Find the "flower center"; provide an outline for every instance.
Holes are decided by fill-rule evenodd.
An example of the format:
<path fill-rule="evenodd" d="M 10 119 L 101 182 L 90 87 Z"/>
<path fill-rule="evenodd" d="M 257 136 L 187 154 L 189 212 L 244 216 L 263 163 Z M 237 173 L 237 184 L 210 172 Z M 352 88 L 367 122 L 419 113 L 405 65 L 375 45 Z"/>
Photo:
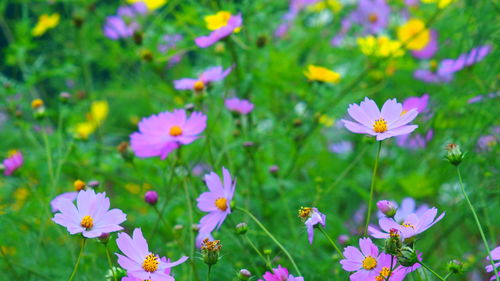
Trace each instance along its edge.
<path fill-rule="evenodd" d="M 76 191 L 80 191 L 84 189 L 86 184 L 81 180 L 78 180 L 74 181 L 74 187 Z"/>
<path fill-rule="evenodd" d="M 298 212 L 299 217 L 303 219 L 309 218 L 310 216 L 310 214 L 312 210 L 312 208 L 308 207 L 301 207 Z"/>
<path fill-rule="evenodd" d="M 411 228 L 415 229 L 415 226 L 411 224 L 405 223 L 401 225 L 406 228 Z"/>
<path fill-rule="evenodd" d="M 227 207 L 227 199 L 222 197 L 217 199 L 216 198 L 215 205 L 218 209 L 222 211 L 226 211 Z"/>
<path fill-rule="evenodd" d="M 362 267 L 367 270 L 371 270 L 375 268 L 377 266 L 377 262 L 376 259 L 370 256 L 367 256 L 362 262 Z"/>
<path fill-rule="evenodd" d="M 378 17 L 376 13 L 370 13 L 368 17 L 368 20 L 372 23 L 374 23 L 378 21 Z"/>
<path fill-rule="evenodd" d="M 200 92 L 198 91 L 202 91 L 205 87 L 205 84 L 201 81 L 199 80 L 195 82 L 194 85 L 194 90 Z"/>
<path fill-rule="evenodd" d="M 380 275 L 384 277 L 388 277 L 390 273 L 390 269 L 387 267 L 383 267 L 381 271 L 380 270 Z"/>
<path fill-rule="evenodd" d="M 84 216 L 81 221 L 80 225 L 88 230 L 92 228 L 93 226 L 93 220 L 90 216 L 86 215 L 88 216 Z"/>
<path fill-rule="evenodd" d="M 150 254 L 146 256 L 142 265 L 142 268 L 146 271 L 151 273 L 155 272 L 158 268 L 159 260 L 158 262 L 158 257 L 152 254 Z"/>
<path fill-rule="evenodd" d="M 381 118 L 374 121 L 373 128 L 374 132 L 378 133 L 382 133 L 387 131 L 388 130 L 387 123 L 383 118 Z"/>
<path fill-rule="evenodd" d="M 183 131 L 182 131 L 181 127 L 180 127 L 176 125 L 175 125 L 171 127 L 169 133 L 172 136 L 178 136 L 182 135 Z"/>

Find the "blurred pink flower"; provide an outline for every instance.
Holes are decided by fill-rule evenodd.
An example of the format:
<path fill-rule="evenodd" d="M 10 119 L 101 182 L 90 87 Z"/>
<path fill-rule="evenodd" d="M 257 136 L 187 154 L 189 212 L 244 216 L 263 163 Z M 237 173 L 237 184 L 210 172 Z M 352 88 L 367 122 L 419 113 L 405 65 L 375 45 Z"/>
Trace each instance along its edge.
<path fill-rule="evenodd" d="M 9 176 L 16 170 L 20 167 L 21 167 L 24 162 L 23 155 L 20 151 L 15 151 L 8 157 L 3 161 L 4 171 L 4 175 Z"/>
<path fill-rule="evenodd" d="M 208 69 L 202 73 L 199 77 L 195 79 L 191 78 L 184 78 L 174 81 L 174 85 L 175 89 L 180 90 L 193 90 L 200 91 L 204 89 L 212 82 L 222 80 L 232 71 L 232 67 L 230 67 L 225 70 L 220 66 L 216 66 L 218 67 L 213 67 Z"/>
<path fill-rule="evenodd" d="M 236 98 L 230 98 L 225 100 L 225 105 L 230 111 L 237 112 L 243 115 L 245 115 L 249 113 L 253 110 L 254 106 L 250 101 L 243 99 L 239 99 L 235 97 Z"/>
<path fill-rule="evenodd" d="M 201 48 L 205 48 L 210 46 L 214 44 L 218 41 L 232 34 L 236 28 L 241 27 L 242 23 L 242 17 L 240 13 L 236 15 L 232 15 L 229 19 L 226 25 L 219 28 L 210 33 L 208 36 L 202 36 L 195 39 L 195 43 Z"/>

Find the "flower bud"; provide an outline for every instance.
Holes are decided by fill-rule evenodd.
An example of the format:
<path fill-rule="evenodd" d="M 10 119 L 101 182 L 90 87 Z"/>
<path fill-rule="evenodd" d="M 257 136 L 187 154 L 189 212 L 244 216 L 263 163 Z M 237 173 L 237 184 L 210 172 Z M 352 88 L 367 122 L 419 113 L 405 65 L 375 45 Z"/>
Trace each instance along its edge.
<path fill-rule="evenodd" d="M 151 62 L 153 59 L 154 58 L 153 55 L 152 51 L 151 51 L 147 49 L 144 49 L 140 51 L 140 55 L 143 60 L 147 62 Z"/>
<path fill-rule="evenodd" d="M 446 146 L 447 154 L 445 158 L 452 164 L 456 166 L 458 166 L 464 158 L 465 157 L 465 153 L 463 153 L 460 149 L 459 145 L 451 143 Z"/>
<path fill-rule="evenodd" d="M 156 205 L 156 204 L 158 200 L 158 193 L 156 191 L 150 190 L 145 193 L 144 198 L 145 202 L 153 206 Z"/>
<path fill-rule="evenodd" d="M 395 256 L 399 256 L 403 245 L 402 244 L 401 238 L 398 230 L 393 228 L 394 229 L 390 229 L 390 236 L 389 238 L 385 240 L 384 251 L 386 253 Z"/>
<path fill-rule="evenodd" d="M 100 242 L 104 243 L 104 244 L 108 243 L 108 242 L 110 238 L 110 234 L 108 233 L 102 233 L 98 238 Z"/>
<path fill-rule="evenodd" d="M 205 263 L 210 266 L 211 266 L 217 263 L 219 258 L 219 253 L 222 246 L 219 240 L 211 241 L 207 238 L 202 242 L 201 250 L 202 258 Z"/>
<path fill-rule="evenodd" d="M 459 274 L 463 273 L 463 264 L 461 261 L 455 260 L 450 260 L 452 261 L 448 262 L 447 267 L 448 271 L 454 274 Z"/>
<path fill-rule="evenodd" d="M 263 251 L 264 255 L 271 255 L 272 254 L 272 250 L 270 249 L 264 249 Z"/>
<path fill-rule="evenodd" d="M 405 267 L 410 267 L 419 262 L 418 257 L 415 251 L 411 248 L 407 246 L 403 246 L 401 250 L 399 255 L 397 259 L 400 264 Z"/>
<path fill-rule="evenodd" d="M 275 165 L 273 165 L 268 168 L 269 173 L 274 174 L 272 175 L 276 175 L 279 171 L 279 166 Z"/>
<path fill-rule="evenodd" d="M 43 100 L 39 99 L 34 99 L 31 104 L 31 106 L 33 110 L 34 117 L 38 119 L 43 118 L 45 115 L 45 108 Z"/>
<path fill-rule="evenodd" d="M 238 280 L 240 280 L 244 281 L 249 280 L 250 277 L 252 277 L 252 275 L 250 271 L 246 269 L 241 269 L 238 274 Z"/>
<path fill-rule="evenodd" d="M 83 181 L 78 179 L 76 180 L 75 180 L 73 184 L 76 191 L 80 191 L 84 189 L 86 185 L 87 184 Z"/>
<path fill-rule="evenodd" d="M 72 95 L 67 92 L 61 92 L 59 95 L 59 100 L 64 103 L 68 102 L 70 100 L 71 96 Z"/>
<path fill-rule="evenodd" d="M 339 235 L 337 239 L 338 243 L 342 245 L 345 245 L 349 240 L 350 239 L 348 235 L 342 234 L 344 235 Z"/>
<path fill-rule="evenodd" d="M 88 182 L 87 186 L 91 188 L 95 188 L 94 189 L 98 187 L 99 187 L 100 183 L 100 182 L 96 180 L 91 180 L 93 181 Z"/>
<path fill-rule="evenodd" d="M 395 207 L 390 201 L 386 200 L 382 200 L 377 202 L 377 208 L 386 216 L 390 218 L 394 217 L 394 216 L 396 213 L 396 209 Z"/>
<path fill-rule="evenodd" d="M 248 225 L 244 222 L 237 224 L 235 228 L 237 234 L 241 234 L 241 235 L 246 233 L 248 230 Z"/>

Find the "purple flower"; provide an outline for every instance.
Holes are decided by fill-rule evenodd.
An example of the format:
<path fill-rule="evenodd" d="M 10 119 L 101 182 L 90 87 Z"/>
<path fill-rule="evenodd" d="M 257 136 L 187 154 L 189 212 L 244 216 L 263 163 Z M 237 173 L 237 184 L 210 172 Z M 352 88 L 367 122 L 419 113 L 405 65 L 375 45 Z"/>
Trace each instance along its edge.
<path fill-rule="evenodd" d="M 391 229 L 396 229 L 401 233 L 401 237 L 404 239 L 413 237 L 423 232 L 432 226 L 439 221 L 444 217 L 445 213 L 443 213 L 438 217 L 436 219 L 437 212 L 437 208 L 432 208 L 419 215 L 415 214 L 411 214 L 405 217 L 402 223 L 400 224 L 394 220 L 389 218 L 379 218 L 379 225 L 382 231 L 370 225 L 368 229 L 371 236 L 375 238 L 382 239 L 389 238 L 389 234 Z"/>
<path fill-rule="evenodd" d="M 127 24 L 123 18 L 119 16 L 107 16 L 105 24 L 103 30 L 105 36 L 113 40 L 117 40 L 123 38 L 131 37 L 138 28 L 138 24 L 134 22 Z"/>
<path fill-rule="evenodd" d="M 357 8 L 350 16 L 351 21 L 364 27 L 365 33 L 374 34 L 378 34 L 388 25 L 390 12 L 390 7 L 385 0 L 360 0 Z"/>
<path fill-rule="evenodd" d="M 138 15 L 144 15 L 148 13 L 148 9 L 145 3 L 143 2 L 136 2 L 131 5 L 123 6 L 119 7 L 117 11 L 117 15 L 121 17 L 126 17 L 133 18 L 137 16 Z"/>
<path fill-rule="evenodd" d="M 58 205 L 61 201 L 63 198 L 72 202 L 75 201 L 78 195 L 78 192 L 76 191 L 73 192 L 69 192 L 63 193 L 57 196 L 50 202 L 51 208 L 53 213 L 60 211 L 58 207 Z"/>
<path fill-rule="evenodd" d="M 494 147 L 497 143 L 497 137 L 494 135 L 486 135 L 480 137 L 477 142 L 477 151 L 481 152 L 486 151 L 491 151 L 493 146 Z"/>
<path fill-rule="evenodd" d="M 413 50 L 412 53 L 413 56 L 419 59 L 428 59 L 432 58 L 439 48 L 438 41 L 438 34 L 436 30 L 430 30 L 430 39 L 428 43 L 423 49 L 419 50 Z"/>
<path fill-rule="evenodd" d="M 434 72 L 430 70 L 426 69 L 418 69 L 414 71 L 413 75 L 415 79 L 428 83 L 436 84 L 447 83 L 453 80 L 454 75 L 451 73 L 445 71 L 441 72 Z"/>
<path fill-rule="evenodd" d="M 200 220 L 200 233 L 210 233 L 214 230 L 218 230 L 226 218 L 231 212 L 230 204 L 234 194 L 236 181 L 232 181 L 231 176 L 228 170 L 222 167 L 223 175 L 223 182 L 221 182 L 220 176 L 213 172 L 205 175 L 204 180 L 209 190 L 209 191 L 201 194 L 197 199 L 198 204 L 197 205 L 200 210 L 209 213 Z"/>
<path fill-rule="evenodd" d="M 162 42 L 158 47 L 158 51 L 164 53 L 171 49 L 175 48 L 176 47 L 178 42 L 182 41 L 183 37 L 181 34 L 167 34 L 162 37 Z"/>
<path fill-rule="evenodd" d="M 223 79 L 232 71 L 232 67 L 230 67 L 225 70 L 220 66 L 216 66 L 218 67 L 213 67 L 208 69 L 202 73 L 199 77 L 195 79 L 191 78 L 185 78 L 174 81 L 174 87 L 178 90 L 190 90 L 201 91 L 207 87 L 211 82 L 218 81 Z"/>
<path fill-rule="evenodd" d="M 8 153 L 12 155 L 10 155 L 3 161 L 4 173 L 5 176 L 10 176 L 16 170 L 20 167 L 21 167 L 24 162 L 23 155 L 20 151 L 15 151 L 12 153 Z"/>
<path fill-rule="evenodd" d="M 500 247 L 497 247 L 491 251 L 490 254 L 494 262 L 495 261 L 500 261 Z M 493 267 L 493 265 L 487 265 L 485 268 L 487 273 L 495 271 L 494 270 Z M 496 277 L 500 277 L 500 271 L 499 274 L 497 276 L 493 276 L 488 280 L 494 280 Z M 500 262 L 495 262 L 495 266 L 498 270 L 499 265 L 500 267 Z M 488 255 L 486 258 L 489 262 L 490 260 L 489 256 Z"/>
<path fill-rule="evenodd" d="M 169 273 L 168 269 L 178 265 L 186 261 L 189 257 L 185 256 L 174 262 L 170 263 L 166 258 L 160 258 L 159 256 L 149 252 L 148 245 L 142 233 L 141 229 L 137 228 L 133 231 L 133 236 L 131 237 L 125 233 L 119 233 L 116 242 L 118 247 L 125 256 L 117 253 L 119 265 L 127 271 L 129 278 L 134 278 L 142 280 L 161 281 L 173 281 L 174 279 Z"/>
<path fill-rule="evenodd" d="M 278 268 L 273 268 L 272 271 L 274 272 L 266 272 L 263 276 L 264 280 L 260 279 L 257 281 L 304 281 L 304 277 L 294 277 L 293 275 L 289 274 L 288 270 L 280 265 L 278 265 Z"/>
<path fill-rule="evenodd" d="M 400 136 L 397 137 L 397 141 L 396 143 L 398 146 L 410 149 L 421 149 L 426 147 L 428 142 L 433 138 L 433 132 L 435 132 L 431 129 L 425 134 L 411 134 Z"/>
<path fill-rule="evenodd" d="M 143 118 L 139 124 L 139 132 L 135 132 L 130 135 L 130 139 L 131 147 L 137 157 L 145 158 L 158 156 L 163 160 L 174 150 L 183 145 L 189 144 L 199 138 L 199 134 L 205 129 L 207 117 L 203 113 L 197 112 L 193 112 L 189 118 L 187 118 L 185 109 L 176 109 L 172 112 L 163 112 L 157 115 L 153 115 L 147 118 Z"/>
<path fill-rule="evenodd" d="M 424 204 L 420 205 L 417 209 L 416 204 L 416 203 L 414 199 L 410 197 L 408 197 L 403 199 L 400 206 L 395 202 L 391 202 L 395 207 L 397 210 L 394 219 L 396 222 L 401 223 L 405 220 L 405 218 L 411 214 L 415 213 L 418 216 L 420 216 L 429 209 L 428 205 Z M 378 217 L 380 218 L 384 217 L 383 213 L 379 213 Z"/>
<path fill-rule="evenodd" d="M 418 115 L 417 109 L 413 109 L 405 113 L 404 114 L 402 104 L 397 103 L 396 99 L 390 99 L 385 102 L 381 110 L 380 111 L 374 101 L 366 97 L 364 101 L 359 104 L 350 104 L 348 110 L 349 115 L 357 122 L 342 119 L 344 126 L 353 133 L 366 134 L 374 136 L 379 141 L 395 136 L 408 134 L 415 130 L 419 126 L 415 125 L 406 125 L 410 122 Z"/>
<path fill-rule="evenodd" d="M 393 260 L 393 264 L 396 264 L 396 259 L 385 253 L 379 253 L 378 247 L 372 242 L 370 238 L 361 238 L 359 242 L 360 251 L 358 248 L 351 246 L 346 247 L 343 253 L 345 258 L 340 261 L 344 270 L 351 272 L 355 271 L 356 272 L 349 276 L 351 281 L 360 281 L 375 280 L 377 276 L 386 274 L 385 278 L 389 274 L 391 262 L 391 257 Z"/>
<path fill-rule="evenodd" d="M 72 201 L 62 198 L 56 206 L 61 212 L 54 215 L 53 221 L 67 228 L 70 234 L 82 233 L 83 237 L 92 238 L 98 237 L 103 233 L 108 233 L 118 231 L 124 229 L 119 225 L 126 220 L 126 216 L 120 209 L 113 209 L 109 210 L 110 204 L 109 198 L 106 197 L 105 193 L 100 193 L 96 194 L 92 189 L 79 191 L 77 198 L 77 205 L 76 208 Z"/>
<path fill-rule="evenodd" d="M 201 48 L 205 48 L 210 46 L 222 39 L 232 34 L 236 28 L 241 27 L 242 23 L 242 18 L 241 14 L 233 16 L 233 14 L 229 19 L 226 25 L 217 29 L 212 32 L 207 36 L 202 36 L 195 39 L 195 43 Z"/>
<path fill-rule="evenodd" d="M 234 98 L 230 98 L 225 100 L 225 107 L 231 111 L 236 112 L 240 114 L 245 115 L 249 113 L 253 110 L 254 106 L 250 101 L 243 99 L 239 99 L 235 97 Z"/>
<path fill-rule="evenodd" d="M 136 278 L 131 276 L 126 276 L 122 278 L 121 281 L 142 281 L 144 280 L 140 278 Z M 167 259 L 164 257 L 160 259 L 160 262 L 165 263 L 170 263 L 170 259 Z M 164 271 L 164 272 L 166 275 L 170 275 L 171 271 L 171 268 L 166 268 Z M 165 280 L 174 280 L 171 275 L 170 278 Z"/>
<path fill-rule="evenodd" d="M 321 224 L 324 228 L 325 227 L 326 221 L 326 217 L 323 213 L 319 212 L 317 208 L 303 207 L 301 207 L 299 211 L 299 217 L 303 220 L 305 225 L 306 225 L 308 236 L 309 243 L 312 244 L 314 236 L 314 228 L 317 224 Z"/>
<path fill-rule="evenodd" d="M 489 99 L 498 97 L 500 96 L 500 92 L 495 92 L 497 93 L 492 93 L 485 95 L 479 95 L 472 98 L 468 100 L 468 103 L 471 104 L 479 102 L 485 99 Z"/>
<path fill-rule="evenodd" d="M 377 207 L 381 213 L 382 212 L 386 217 L 392 217 L 394 216 L 396 212 L 396 208 L 393 203 L 387 200 L 381 200 L 376 203 Z"/>
<path fill-rule="evenodd" d="M 491 52 L 492 48 L 490 45 L 483 45 L 485 46 L 480 46 L 472 49 L 470 52 L 462 54 L 456 59 L 446 59 L 441 61 L 438 72 L 445 73 L 454 73 L 459 71 L 465 68 L 481 61 Z"/>
<path fill-rule="evenodd" d="M 329 146 L 329 150 L 334 153 L 337 154 L 343 154 L 351 152 L 353 150 L 353 146 L 352 142 L 348 141 L 339 141 L 341 142 L 334 143 Z"/>
<path fill-rule="evenodd" d="M 404 100 L 403 103 L 403 112 L 405 113 L 413 109 L 416 109 L 418 113 L 423 113 L 426 109 L 428 104 L 429 98 L 429 94 L 425 94 L 420 97 L 410 97 Z"/>

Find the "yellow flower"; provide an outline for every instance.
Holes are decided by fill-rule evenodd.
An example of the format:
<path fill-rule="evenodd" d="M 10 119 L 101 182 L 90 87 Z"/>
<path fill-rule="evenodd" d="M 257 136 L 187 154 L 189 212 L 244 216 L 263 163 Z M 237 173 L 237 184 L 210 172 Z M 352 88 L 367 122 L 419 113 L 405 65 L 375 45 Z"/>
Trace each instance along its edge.
<path fill-rule="evenodd" d="M 438 7 L 442 9 L 445 8 L 452 3 L 456 1 L 457 0 L 421 0 L 421 2 L 426 3 L 438 3 Z"/>
<path fill-rule="evenodd" d="M 312 65 L 308 65 L 308 67 L 306 71 L 304 71 L 304 75 L 311 81 L 317 81 L 329 83 L 333 83 L 335 84 L 339 82 L 342 76 L 338 73 L 323 67 Z"/>
<path fill-rule="evenodd" d="M 357 42 L 360 49 L 362 53 L 368 56 L 385 57 L 396 57 L 403 56 L 404 52 L 399 41 L 393 40 L 385 36 L 380 36 L 376 38 L 371 35 L 363 38 L 358 38 Z"/>
<path fill-rule="evenodd" d="M 34 99 L 31 104 L 32 109 L 36 109 L 42 107 L 44 104 L 43 100 L 39 99 Z"/>
<path fill-rule="evenodd" d="M 107 102 L 108 101 L 94 101 L 91 105 L 91 109 L 90 113 L 88 117 L 89 121 L 93 122 L 96 126 L 100 126 L 107 116 L 109 111 L 109 106 Z"/>
<path fill-rule="evenodd" d="M 332 12 L 336 14 L 341 11 L 343 7 L 342 3 L 338 0 L 326 0 L 324 1 L 319 1 L 318 3 L 308 6 L 308 10 L 315 12 L 320 12 L 328 8 L 332 10 Z"/>
<path fill-rule="evenodd" d="M 206 22 L 206 28 L 210 30 L 216 30 L 227 25 L 229 20 L 232 16 L 230 12 L 226 11 L 220 11 L 215 14 L 206 16 L 204 18 L 205 24 Z M 235 32 L 239 32 L 241 28 L 237 28 L 233 31 Z"/>
<path fill-rule="evenodd" d="M 55 13 L 51 15 L 43 14 L 40 16 L 36 25 L 32 30 L 32 35 L 37 37 L 42 35 L 49 29 L 54 28 L 58 24 L 60 19 L 60 15 L 57 13 Z"/>
<path fill-rule="evenodd" d="M 75 130 L 77 134 L 78 137 L 82 139 L 88 139 L 89 135 L 93 133 L 95 131 L 96 127 L 94 124 L 87 122 L 81 122 L 76 125 L 76 129 Z"/>
<path fill-rule="evenodd" d="M 419 19 L 411 19 L 405 24 L 399 27 L 397 32 L 399 40 L 404 44 L 407 49 L 414 50 L 421 50 L 427 45 L 430 40 L 430 31 L 425 27 L 425 23 Z"/>
<path fill-rule="evenodd" d="M 127 3 L 134 4 L 132 3 L 142 2 L 145 4 L 150 11 L 155 10 L 161 7 L 166 4 L 168 0 L 127 0 Z"/>
<path fill-rule="evenodd" d="M 332 127 L 334 125 L 335 121 L 335 119 L 325 114 L 324 114 L 319 117 L 318 122 L 326 127 Z"/>

